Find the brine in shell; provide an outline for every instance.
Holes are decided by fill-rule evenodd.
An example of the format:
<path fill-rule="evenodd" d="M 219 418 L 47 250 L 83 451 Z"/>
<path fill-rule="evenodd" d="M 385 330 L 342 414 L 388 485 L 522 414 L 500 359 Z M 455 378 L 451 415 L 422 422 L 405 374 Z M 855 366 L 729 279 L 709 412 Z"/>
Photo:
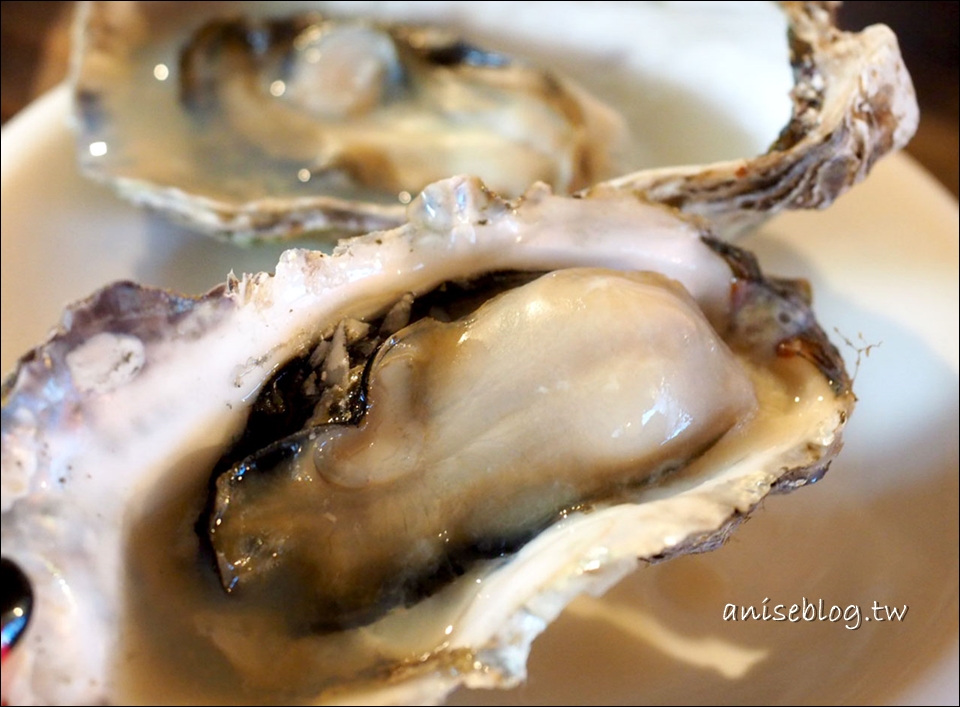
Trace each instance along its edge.
<path fill-rule="evenodd" d="M 36 597 L 28 628 L 3 668 L 3 699 L 11 704 L 162 702 L 412 703 L 441 701 L 455 687 L 506 687 L 523 680 L 530 643 L 577 594 L 602 592 L 641 563 L 716 548 L 768 493 L 789 491 L 819 479 L 840 447 L 841 432 L 855 402 L 842 360 L 814 319 L 805 283 L 764 277 L 753 258 L 672 210 L 611 189 L 571 199 L 538 184 L 516 201 L 501 200 L 474 178 L 459 177 L 433 184 L 411 203 L 407 226 L 344 241 L 332 255 L 302 250 L 285 252 L 273 274 L 244 275 L 196 299 L 120 282 L 71 307 L 51 339 L 24 358 L 4 386 L 2 421 L 2 553 L 28 576 Z"/>
<path fill-rule="evenodd" d="M 78 157 L 83 172 L 129 198 L 206 233 L 239 242 L 316 235 L 329 239 L 402 224 L 407 200 L 431 181 L 460 173 L 476 174 L 505 196 L 516 197 L 536 179 L 549 182 L 559 194 L 606 183 L 709 219 L 716 234 L 731 236 L 785 208 L 823 208 L 864 177 L 878 158 L 905 145 L 917 127 L 916 98 L 893 32 L 879 24 L 854 34 L 837 29 L 834 2 L 684 4 L 638 3 L 609 8 L 586 3 L 563 4 L 556 17 L 574 31 L 557 32 L 539 4 L 275 3 L 196 4 L 177 10 L 177 3 L 80 2 L 76 32 L 73 84 Z"/>

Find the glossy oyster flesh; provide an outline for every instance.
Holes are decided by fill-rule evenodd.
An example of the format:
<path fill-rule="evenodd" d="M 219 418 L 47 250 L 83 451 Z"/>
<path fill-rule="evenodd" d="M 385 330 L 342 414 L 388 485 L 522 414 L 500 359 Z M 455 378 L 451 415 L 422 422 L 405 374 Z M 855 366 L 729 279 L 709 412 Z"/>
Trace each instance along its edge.
<path fill-rule="evenodd" d="M 493 197 L 476 180 L 459 178 L 433 185 L 411 204 L 409 225 L 345 242 L 334 255 L 288 250 L 272 275 L 246 276 L 195 300 L 120 282 L 69 309 L 54 337 L 23 360 L 3 389 L 2 553 L 25 571 L 37 594 L 29 630 L 4 667 L 4 699 L 12 704 L 147 701 L 436 701 L 457 686 L 509 686 L 522 678 L 530 642 L 577 593 L 602 590 L 645 560 L 713 548 L 770 492 L 790 490 L 820 478 L 835 452 L 854 399 L 839 356 L 813 319 L 803 283 L 764 279 L 749 255 L 720 242 L 670 211 L 612 191 L 578 199 L 556 197 L 541 185 L 515 204 Z"/>
<path fill-rule="evenodd" d="M 304 429 L 247 456 L 219 478 L 209 529 L 224 586 L 238 597 L 283 595 L 289 622 L 329 630 L 368 622 L 396 605 L 410 605 L 469 570 L 478 560 L 514 552 L 564 512 L 610 495 L 614 488 L 643 483 L 687 464 L 740 421 L 754 414 L 756 402 L 749 379 L 684 290 L 659 275 L 591 269 L 555 271 L 488 301 L 475 312 L 449 323 L 426 317 L 387 338 L 367 364 L 354 403 L 337 409 L 360 408 L 347 423 L 308 423 Z"/>
<path fill-rule="evenodd" d="M 709 219 L 716 234 L 728 237 L 783 208 L 823 208 L 864 176 L 877 159 L 909 141 L 918 122 L 915 94 L 892 31 L 879 25 L 854 34 L 836 29 L 832 3 L 725 3 L 712 9 L 681 3 L 637 3 L 614 10 L 578 3 L 556 7 L 558 20 L 577 31 L 557 33 L 536 3 L 505 6 L 448 4 L 306 3 L 280 5 L 237 3 L 228 18 L 221 4 L 191 4 L 186 25 L 176 3 L 80 3 L 73 77 L 79 160 L 85 173 L 111 185 L 126 197 L 165 212 L 199 230 L 240 241 L 326 231 L 331 238 L 401 224 L 405 210 L 397 195 L 414 194 L 429 181 L 461 173 L 479 174 L 491 187 L 516 196 L 535 179 L 551 180 L 556 191 L 578 189 L 612 177 L 611 184 Z M 567 79 L 568 74 L 624 116 L 631 139 L 621 140 L 622 120 Z M 456 28 L 456 34 L 419 28 L 424 23 Z M 337 23 L 302 14 L 318 9 Z M 551 72 L 526 67 L 525 56 Z"/>

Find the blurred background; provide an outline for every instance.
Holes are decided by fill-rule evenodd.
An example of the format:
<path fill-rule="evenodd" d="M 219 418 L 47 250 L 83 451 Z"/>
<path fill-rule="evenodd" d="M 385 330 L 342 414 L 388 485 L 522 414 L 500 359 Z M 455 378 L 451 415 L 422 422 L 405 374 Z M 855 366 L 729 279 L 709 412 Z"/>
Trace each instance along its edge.
<path fill-rule="evenodd" d="M 914 80 L 921 110 L 921 122 L 917 135 L 906 149 L 957 196 L 959 186 L 958 167 L 960 111 L 960 54 L 958 50 L 958 27 L 960 23 L 960 2 L 878 2 L 853 1 L 842 4 L 839 21 L 845 29 L 855 30 L 877 22 L 887 23 L 897 33 L 905 60 Z M 0 2 L 0 105 L 4 123 L 35 98 L 64 79 L 69 61 L 70 25 L 73 2 L 32 0 L 28 2 L 10 1 Z"/>

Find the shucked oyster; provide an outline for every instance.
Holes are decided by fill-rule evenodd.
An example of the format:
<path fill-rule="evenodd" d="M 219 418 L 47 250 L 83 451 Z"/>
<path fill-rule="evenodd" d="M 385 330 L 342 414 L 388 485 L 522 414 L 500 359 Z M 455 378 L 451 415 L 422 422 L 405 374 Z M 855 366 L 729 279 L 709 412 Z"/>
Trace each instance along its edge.
<path fill-rule="evenodd" d="M 710 7 L 680 3 L 632 3 L 612 11 L 585 3 L 558 5 L 556 19 L 575 30 L 558 34 L 539 4 L 303 3 L 296 11 L 317 10 L 337 18 L 362 13 L 368 20 L 325 21 L 290 15 L 290 4 L 236 4 L 245 19 L 223 19 L 221 5 L 190 3 L 190 26 L 174 25 L 175 3 L 81 3 L 74 78 L 80 162 L 86 174 L 110 184 L 130 199 L 163 210 L 203 231 L 238 240 L 295 236 L 307 231 L 358 232 L 400 224 L 404 211 L 397 194 L 415 193 L 432 180 L 460 173 L 480 174 L 492 188 L 516 196 L 536 178 L 552 183 L 556 191 L 574 190 L 622 174 L 610 183 L 710 219 L 716 232 L 727 236 L 783 208 L 824 207 L 864 176 L 877 159 L 907 142 L 918 124 L 915 97 L 892 31 L 879 25 L 855 34 L 837 30 L 830 3 L 757 3 L 720 3 Z M 560 75 L 524 67 L 523 56 L 575 77 L 626 116 L 634 144 L 621 147 L 619 119 Z M 502 54 L 481 50 L 447 33 L 378 22 L 397 20 L 453 27 L 479 44 L 506 49 Z M 703 153 L 701 135 L 718 133 L 727 152 Z"/>
<path fill-rule="evenodd" d="M 56 335 L 23 360 L 3 391 L 2 553 L 25 571 L 37 595 L 28 630 L 4 668 L 4 699 L 12 703 L 377 701 L 397 703 L 438 700 L 456 686 L 511 685 L 522 677 L 530 642 L 578 592 L 604 590 L 639 562 L 715 547 L 764 496 L 818 480 L 836 451 L 854 399 L 841 360 L 813 319 L 803 283 L 764 279 L 750 255 L 720 242 L 670 210 L 612 190 L 577 199 L 555 196 L 541 184 L 514 204 L 490 195 L 475 178 L 435 183 L 411 204 L 408 226 L 347 241 L 333 255 L 289 250 L 273 275 L 244 276 L 195 300 L 120 282 L 70 309 Z"/>
<path fill-rule="evenodd" d="M 545 181 L 562 193 L 582 188 L 620 172 L 614 160 L 626 137 L 624 124 L 615 112 L 566 79 L 463 41 L 457 34 L 435 28 L 327 16 L 312 12 L 276 17 L 216 15 L 217 8 L 180 9 L 191 25 L 166 33 L 162 19 L 172 8 L 151 8 L 149 4 L 104 2 L 84 4 L 80 17 L 82 46 L 77 88 L 82 167 L 94 177 L 114 180 L 124 194 L 171 211 L 200 227 L 244 239 L 253 234 L 276 237 L 322 228 L 356 232 L 399 223 L 409 197 L 431 182 L 455 174 L 476 174 L 501 194 L 518 197 L 532 182 Z M 142 123 L 144 95 L 163 111 L 157 123 Z M 150 51 L 153 31 L 168 34 L 169 54 Z M 149 40 L 139 33 L 117 34 L 117 27 L 132 24 L 151 34 Z M 157 65 L 163 81 L 148 78 Z"/>

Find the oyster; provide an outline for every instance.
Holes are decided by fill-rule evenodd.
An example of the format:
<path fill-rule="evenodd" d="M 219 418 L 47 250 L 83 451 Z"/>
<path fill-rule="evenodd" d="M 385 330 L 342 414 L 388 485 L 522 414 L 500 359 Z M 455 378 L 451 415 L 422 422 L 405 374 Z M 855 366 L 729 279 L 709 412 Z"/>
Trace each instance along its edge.
<path fill-rule="evenodd" d="M 474 178 L 455 178 L 429 186 L 410 206 L 408 226 L 343 242 L 332 256 L 297 249 L 284 254 L 274 275 L 245 275 L 195 300 L 119 282 L 71 308 L 51 340 L 23 359 L 3 390 L 2 553 L 25 571 L 36 593 L 31 625 L 4 668 L 4 699 L 12 703 L 153 701 L 436 701 L 457 686 L 511 685 L 522 678 L 530 643 L 576 594 L 605 589 L 639 563 L 714 548 L 769 492 L 788 491 L 821 478 L 835 453 L 854 399 L 841 359 L 814 321 L 804 283 L 763 278 L 752 258 L 671 211 L 611 189 L 576 199 L 554 195 L 540 184 L 512 203 L 492 195 Z M 303 540 L 301 531 L 328 539 L 320 544 Z"/>
<path fill-rule="evenodd" d="M 679 3 L 638 3 L 619 9 L 615 18 L 585 3 L 562 6 L 564 23 L 579 31 L 558 36 L 536 6 L 440 5 L 399 7 L 389 3 L 305 3 L 296 7 L 330 14 L 363 13 L 367 20 L 343 20 L 340 25 L 302 15 L 277 19 L 251 3 L 235 6 L 248 19 L 222 19 L 222 6 L 191 4 L 189 26 L 177 25 L 167 3 L 82 3 L 78 23 L 74 84 L 80 164 L 87 175 L 110 184 L 125 197 L 163 211 L 201 231 L 240 241 L 326 231 L 332 236 L 400 225 L 405 210 L 400 201 L 435 179 L 462 173 L 478 174 L 494 189 L 515 196 L 538 178 L 552 183 L 556 191 L 575 190 L 618 175 L 610 183 L 710 219 L 716 233 L 730 235 L 781 209 L 825 206 L 864 176 L 877 159 L 907 142 L 918 124 L 915 96 L 892 31 L 879 25 L 855 34 L 836 29 L 832 3 L 730 4 L 711 12 Z M 622 146 L 620 118 L 561 75 L 570 74 L 626 116 L 633 143 Z M 728 152 L 711 154 L 697 150 L 707 132 L 723 132 Z M 399 21 L 458 27 L 458 35 L 379 22 Z M 519 58 L 528 54 L 563 74 L 526 69 Z M 789 104 L 790 74 L 786 36 L 793 70 L 792 115 Z M 330 64 L 311 63 L 319 55 L 330 56 Z M 194 35 L 181 61 L 181 44 Z M 481 50 L 479 45 L 505 48 L 503 52 Z M 410 109 L 413 96 L 425 110 Z"/>
<path fill-rule="evenodd" d="M 93 177 L 114 181 L 123 193 L 171 212 L 193 224 L 244 239 L 254 234 L 275 237 L 319 229 L 358 232 L 401 222 L 405 200 L 429 183 L 454 174 L 475 174 L 504 196 L 519 196 L 532 182 L 543 181 L 566 193 L 620 172 L 614 158 L 627 134 L 620 116 L 568 80 L 463 41 L 458 35 L 438 28 L 330 17 L 314 12 L 281 17 L 220 16 L 191 5 L 188 28 L 179 27 L 170 42 L 182 42 L 170 57 L 152 55 L 143 66 L 142 34 L 116 34 L 117 25 L 154 25 L 172 10 L 147 4 L 102 2 L 83 5 L 80 12 L 81 60 L 76 84 L 82 168 Z M 141 107 L 131 114 L 129 103 L 139 104 L 143 93 L 164 107 L 163 126 L 143 123 Z M 152 63 L 162 67 L 160 86 L 142 86 Z M 167 88 L 160 98 L 149 93 Z"/>

